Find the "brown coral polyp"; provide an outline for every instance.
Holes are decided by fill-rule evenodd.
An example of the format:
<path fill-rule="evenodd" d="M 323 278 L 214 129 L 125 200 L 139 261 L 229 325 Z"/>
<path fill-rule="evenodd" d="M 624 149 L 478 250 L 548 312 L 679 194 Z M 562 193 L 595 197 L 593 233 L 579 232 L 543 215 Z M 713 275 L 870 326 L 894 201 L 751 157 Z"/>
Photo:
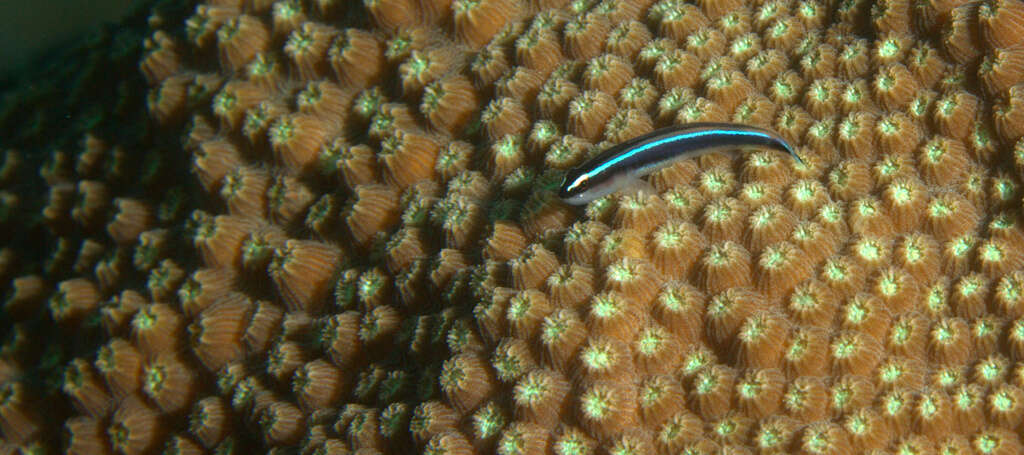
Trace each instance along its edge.
<path fill-rule="evenodd" d="M 497 140 L 488 152 L 488 166 L 493 174 L 498 178 L 503 178 L 521 166 L 525 160 L 526 156 L 525 150 L 520 136 L 512 135 L 506 135 Z"/>
<path fill-rule="evenodd" d="M 189 87 L 193 80 L 190 76 L 175 75 L 162 80 L 160 85 L 151 89 L 146 101 L 149 111 L 160 123 L 169 124 L 180 121 L 186 105 Z"/>
<path fill-rule="evenodd" d="M 518 380 L 526 373 L 535 369 L 537 365 L 537 359 L 532 353 L 530 347 L 523 339 L 514 337 L 506 337 L 498 343 L 491 357 L 491 364 L 498 380 L 507 383 L 512 383 Z"/>
<path fill-rule="evenodd" d="M 579 93 L 579 89 L 576 84 L 564 78 L 557 77 L 549 78 L 541 87 L 536 102 L 541 118 L 559 120 L 564 120 L 568 113 L 569 104 Z"/>
<path fill-rule="evenodd" d="M 503 222 L 496 222 L 492 228 L 491 234 L 488 238 L 485 253 L 490 259 L 502 261 L 506 261 L 515 257 L 519 254 L 526 245 L 527 239 L 521 229 L 513 223 Z"/>
<path fill-rule="evenodd" d="M 266 51 L 270 41 L 270 31 L 259 18 L 247 15 L 238 15 L 225 22 L 217 31 L 217 44 L 221 65 L 231 70 L 240 70 L 258 54 Z"/>
<path fill-rule="evenodd" d="M 92 365 L 83 359 L 74 359 L 64 372 L 62 390 L 70 396 L 78 411 L 90 416 L 100 418 L 108 414 L 111 409 L 113 401 L 102 379 Z"/>
<path fill-rule="evenodd" d="M 337 33 L 336 29 L 312 22 L 306 22 L 289 34 L 282 50 L 297 70 L 302 80 L 312 80 L 325 74 L 326 68 L 326 57 L 331 44 Z"/>
<path fill-rule="evenodd" d="M 955 92 L 937 99 L 934 104 L 933 119 L 939 132 L 954 139 L 964 139 L 968 134 L 977 110 L 978 101 L 976 97 L 966 92 Z"/>
<path fill-rule="evenodd" d="M 568 105 L 568 129 L 571 134 L 593 142 L 600 138 L 604 131 L 608 119 L 615 113 L 615 100 L 609 95 L 600 91 L 585 91 L 572 100 Z"/>
<path fill-rule="evenodd" d="M 611 28 L 609 19 L 605 15 L 594 12 L 590 12 L 568 22 L 563 28 L 563 48 L 570 57 L 581 59 L 587 59 L 597 56 L 600 52 Z"/>
<path fill-rule="evenodd" d="M 278 160 L 287 168 L 295 173 L 307 173 L 316 161 L 320 149 L 325 145 L 333 133 L 331 125 L 316 115 L 304 114 L 294 114 L 287 116 L 283 116 L 271 126 L 268 132 L 270 144 Z"/>
<path fill-rule="evenodd" d="M 979 215 L 975 207 L 963 197 L 957 194 L 947 192 L 938 194 L 932 197 L 926 209 L 925 221 L 931 232 L 936 238 L 946 241 L 964 235 L 974 228 L 978 220 Z"/>
<path fill-rule="evenodd" d="M 551 370 L 537 369 L 523 376 L 516 384 L 512 390 L 516 417 L 538 425 L 544 428 L 553 428 L 568 410 L 568 406 L 570 398 L 570 384 L 562 374 Z"/>
<path fill-rule="evenodd" d="M 1024 136 L 1024 127 L 1021 126 L 1024 121 L 1024 84 L 1018 84 L 1008 89 L 1003 96 L 1002 102 L 994 107 L 993 118 L 995 129 L 998 135 L 1005 141 L 1009 143 L 1014 142 Z"/>
<path fill-rule="evenodd" d="M 752 281 L 751 268 L 751 258 L 750 253 L 737 243 L 727 241 L 712 245 L 705 251 L 700 260 L 700 266 L 699 270 L 702 287 L 712 292 L 719 292 L 731 288 L 749 285 Z"/>
<path fill-rule="evenodd" d="M 301 309 L 314 314 L 318 313 L 326 302 L 326 296 L 330 289 L 331 279 L 343 256 L 337 248 L 327 244 L 312 241 L 288 240 L 283 247 L 275 251 L 274 258 L 269 267 L 268 271 L 286 305 L 292 310 Z"/>
<path fill-rule="evenodd" d="M 182 344 L 182 338 L 184 327 L 184 319 L 178 310 L 167 304 L 155 303 L 142 306 L 132 320 L 132 336 L 135 342 L 142 352 L 148 355 L 156 355 L 162 352 L 175 352 Z"/>
<path fill-rule="evenodd" d="M 594 273 L 590 268 L 575 264 L 569 264 L 561 267 L 547 279 L 547 291 L 553 303 L 558 307 L 577 307 L 586 301 L 595 291 L 595 280 Z"/>
<path fill-rule="evenodd" d="M 1024 42 L 1019 35 L 1013 32 L 1024 25 L 1024 7 L 1015 2 L 1009 1 L 987 1 L 978 6 L 978 23 L 981 34 L 993 48 L 1007 48 Z"/>
<path fill-rule="evenodd" d="M 104 423 L 99 418 L 79 416 L 67 420 L 63 426 L 68 438 L 67 447 L 68 451 L 75 453 L 80 453 L 103 454 L 111 453 Z"/>
<path fill-rule="evenodd" d="M 107 225 L 107 232 L 118 244 L 130 244 L 135 242 L 140 234 L 150 228 L 154 221 L 154 214 L 152 208 L 146 203 L 136 199 L 124 198 L 118 198 L 113 201 L 113 205 L 116 210 L 112 219 Z"/>
<path fill-rule="evenodd" d="M 579 396 L 579 401 L 577 407 L 578 416 L 584 429 L 589 433 L 599 437 L 609 438 L 613 437 L 636 423 L 639 418 L 639 413 L 635 401 L 623 386 L 609 382 L 598 382 L 585 388 Z"/>
<path fill-rule="evenodd" d="M 139 68 L 150 85 L 155 85 L 170 76 L 178 72 L 182 63 L 180 45 L 167 33 L 161 30 L 155 32 L 143 41 L 144 54 L 140 60 Z"/>
<path fill-rule="evenodd" d="M 483 47 L 511 18 L 514 12 L 514 5 L 509 0 L 455 0 L 452 5 L 455 34 L 462 42 L 473 48 Z"/>
<path fill-rule="evenodd" d="M 651 132 L 654 128 L 652 119 L 643 111 L 636 109 L 622 109 L 617 112 L 609 119 L 603 136 L 607 141 L 617 143 Z"/>
<path fill-rule="evenodd" d="M 214 445 L 222 440 L 230 426 L 229 418 L 231 414 L 230 403 L 222 397 L 214 396 L 198 400 L 194 405 L 188 417 L 188 432 L 205 445 Z M 217 386 L 219 390 L 229 390 L 240 382 L 245 369 L 239 364 L 233 364 L 218 372 L 215 376 L 219 382 Z"/>
<path fill-rule="evenodd" d="M 481 116 L 481 121 L 484 125 L 489 139 L 495 141 L 508 135 L 516 135 L 526 133 L 529 127 L 529 120 L 524 106 L 516 99 L 508 97 L 493 100 L 485 109 Z"/>
<path fill-rule="evenodd" d="M 630 342 L 640 328 L 640 322 L 630 315 L 642 307 L 643 302 L 621 292 L 612 291 L 595 295 L 589 302 L 589 308 L 585 320 L 589 333 L 606 336 L 622 342 Z M 598 347 L 585 352 L 602 351 L 608 350 Z"/>
<path fill-rule="evenodd" d="M 603 223 L 596 221 L 590 221 L 588 222 L 581 222 L 570 226 L 565 236 L 565 246 L 567 259 L 571 262 L 591 265 L 597 264 L 599 248 L 603 237 L 610 231 L 609 227 Z"/>
<path fill-rule="evenodd" d="M 754 268 L 755 281 L 759 291 L 770 298 L 777 298 L 785 295 L 791 291 L 795 285 L 810 275 L 812 267 L 798 249 L 788 242 L 779 242 L 767 246 L 761 253 Z"/>
<path fill-rule="evenodd" d="M 305 417 L 301 410 L 294 404 L 282 401 L 276 401 L 262 409 L 258 416 L 258 423 L 263 432 L 263 438 L 271 445 L 279 445 L 296 444 L 303 435 L 305 428 Z"/>
<path fill-rule="evenodd" d="M 887 109 L 900 109 L 905 107 L 912 99 L 919 87 L 913 75 L 902 64 L 896 63 L 883 68 L 874 79 L 872 87 L 875 99 L 881 106 Z"/>
<path fill-rule="evenodd" d="M 528 247 L 517 257 L 510 261 L 510 265 L 512 281 L 517 289 L 528 289 L 533 288 L 544 282 L 558 267 L 559 263 L 557 257 L 550 251 L 539 244 L 535 244 Z"/>
<path fill-rule="evenodd" d="M 152 407 L 139 398 L 132 397 L 122 401 L 106 431 L 112 448 L 121 453 L 133 455 L 140 455 L 155 449 L 166 432 L 161 426 L 159 410 Z"/>
<path fill-rule="evenodd" d="M 518 338 L 529 339 L 536 336 L 543 319 L 554 309 L 548 298 L 543 292 L 535 290 L 527 290 L 515 294 L 509 299 L 506 319 L 510 334 Z"/>
<path fill-rule="evenodd" d="M 206 308 L 198 316 L 198 320 L 191 325 L 189 329 L 192 340 L 192 347 L 203 364 L 211 371 L 219 370 L 223 366 L 241 356 L 243 352 L 243 337 L 253 311 L 252 304 L 244 297 L 237 295 Z"/>
<path fill-rule="evenodd" d="M 265 218 L 267 205 L 266 195 L 271 183 L 270 176 L 265 170 L 247 166 L 242 166 L 235 169 L 223 177 L 223 181 L 220 191 L 220 195 L 227 205 L 231 214 L 244 217 Z"/>
<path fill-rule="evenodd" d="M 267 205 L 270 220 L 277 224 L 288 225 L 300 222 L 308 207 L 315 202 L 313 193 L 309 187 L 296 177 L 291 175 L 282 175 L 277 177 L 267 191 Z"/>
<path fill-rule="evenodd" d="M 393 187 L 381 185 L 362 185 L 355 188 L 355 199 L 351 206 L 344 211 L 343 218 L 358 243 L 364 244 L 370 241 L 376 233 L 389 228 L 398 218 L 398 195 Z"/>
<path fill-rule="evenodd" d="M 79 278 L 64 281 L 58 284 L 56 294 L 49 300 L 49 310 L 54 320 L 62 324 L 73 325 L 78 323 L 84 318 L 94 313 L 99 306 L 101 295 L 96 285 L 92 282 L 83 278 Z"/>
<path fill-rule="evenodd" d="M 477 95 L 470 81 L 463 76 L 455 76 L 450 78 L 440 80 L 426 87 L 423 94 L 420 110 L 426 115 L 432 126 L 438 129 L 455 135 L 468 121 L 477 104 Z"/>
<path fill-rule="evenodd" d="M 345 88 L 332 82 L 324 81 L 314 81 L 307 84 L 296 96 L 295 103 L 300 112 L 314 115 L 323 118 L 329 118 L 344 124 L 352 101 L 355 95 L 354 91 Z"/>
<path fill-rule="evenodd" d="M 366 87 L 377 81 L 384 69 L 385 59 L 383 45 L 377 37 L 367 32 L 356 29 L 347 29 L 344 33 L 338 36 L 332 44 L 328 52 L 331 66 L 336 76 L 350 87 Z"/>
<path fill-rule="evenodd" d="M 1010 48 L 998 48 L 984 58 L 978 67 L 978 75 L 987 93 L 991 95 L 998 95 L 1020 81 L 1024 74 L 1024 48 L 1017 46 Z"/>
<path fill-rule="evenodd" d="M 734 197 L 724 197 L 715 199 L 706 205 L 700 221 L 703 234 L 708 238 L 709 242 L 734 241 L 742 240 L 744 222 L 748 215 L 750 209 Z M 716 176 L 710 177 L 717 180 Z"/>
<path fill-rule="evenodd" d="M 968 164 L 968 158 L 963 142 L 953 139 L 939 136 L 932 139 L 920 147 L 918 152 L 921 175 L 925 178 L 926 182 L 938 185 L 948 185 L 959 183 L 965 172 Z"/>
<path fill-rule="evenodd" d="M 699 253 L 703 248 L 705 241 L 704 237 L 692 223 L 677 223 L 671 222 L 664 225 L 654 232 L 649 243 L 649 248 L 653 263 L 659 270 L 663 274 L 670 277 L 679 278 L 687 277 L 699 257 Z"/>
<path fill-rule="evenodd" d="M 789 210 L 778 204 L 765 204 L 755 209 L 748 218 L 745 233 L 744 243 L 750 251 L 759 252 L 763 250 L 765 246 L 788 238 L 796 224 L 796 218 Z"/>
<path fill-rule="evenodd" d="M 169 413 L 178 413 L 190 406 L 198 390 L 198 376 L 193 366 L 176 354 L 170 354 L 164 353 L 157 356 L 143 367 L 143 385 L 142 390 L 146 396 L 153 400 L 162 411 Z"/>
<path fill-rule="evenodd" d="M 492 393 L 496 384 L 489 371 L 487 361 L 476 354 L 462 354 L 446 361 L 442 368 L 440 378 L 441 390 L 457 409 L 463 412 L 467 412 L 475 408 Z"/>
<path fill-rule="evenodd" d="M 652 37 L 650 32 L 644 24 L 636 21 L 622 22 L 614 28 L 609 34 L 605 46 L 606 50 L 610 53 L 631 61 L 634 59 L 646 43 L 650 41 Z"/>

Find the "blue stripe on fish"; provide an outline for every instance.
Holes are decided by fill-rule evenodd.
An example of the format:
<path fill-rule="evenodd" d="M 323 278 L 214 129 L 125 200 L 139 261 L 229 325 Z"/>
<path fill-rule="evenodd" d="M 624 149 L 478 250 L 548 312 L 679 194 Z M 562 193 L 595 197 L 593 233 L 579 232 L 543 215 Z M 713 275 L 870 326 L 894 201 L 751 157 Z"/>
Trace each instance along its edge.
<path fill-rule="evenodd" d="M 665 128 L 631 139 L 607 149 L 580 166 L 569 171 L 559 190 L 559 197 L 568 204 L 582 205 L 621 189 L 637 179 L 676 162 L 697 157 L 709 153 L 747 147 L 763 147 L 784 152 L 793 156 L 799 162 L 803 162 L 788 142 L 773 131 L 746 125 L 722 123 L 693 123 L 684 125 Z"/>

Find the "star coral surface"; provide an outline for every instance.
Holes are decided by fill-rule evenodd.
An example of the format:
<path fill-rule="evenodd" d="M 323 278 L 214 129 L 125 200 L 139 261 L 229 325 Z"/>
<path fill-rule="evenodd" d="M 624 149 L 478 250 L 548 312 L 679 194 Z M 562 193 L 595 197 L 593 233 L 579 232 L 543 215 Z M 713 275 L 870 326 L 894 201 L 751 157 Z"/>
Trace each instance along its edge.
<path fill-rule="evenodd" d="M 146 133 L 127 138 L 89 124 L 63 145 L 29 129 L 10 141 L 0 172 L 0 221 L 13 240 L 0 251 L 7 335 L 0 353 L 0 424 L 5 450 L 129 455 L 155 453 L 453 454 L 844 453 L 1017 453 L 1024 437 L 1024 236 L 1020 171 L 1024 166 L 1024 4 L 1013 0 L 931 2 L 844 0 L 717 1 L 647 0 L 211 0 L 179 10 L 158 7 L 148 16 L 148 37 L 130 62 L 147 97 L 104 115 L 144 125 Z M 554 196 L 564 172 L 610 145 L 664 126 L 700 121 L 739 122 L 773 129 L 795 145 L 804 163 L 761 151 L 709 155 L 659 170 L 648 178 L 655 193 L 615 194 L 576 209 Z M 14 147 L 47 149 L 43 162 Z"/>

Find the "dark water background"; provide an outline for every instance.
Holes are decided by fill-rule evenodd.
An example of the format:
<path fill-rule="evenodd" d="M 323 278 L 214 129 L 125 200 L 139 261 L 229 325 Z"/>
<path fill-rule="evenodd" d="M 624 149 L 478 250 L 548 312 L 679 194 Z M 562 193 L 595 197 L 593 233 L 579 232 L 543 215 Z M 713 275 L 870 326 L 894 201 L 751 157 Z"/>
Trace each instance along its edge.
<path fill-rule="evenodd" d="M 73 44 L 77 40 L 82 39 L 102 24 L 115 22 L 129 12 L 136 0 L 1 0 L 0 5 L 0 55 L 0 80 L 9 78 L 32 60 L 52 51 L 60 46 Z"/>

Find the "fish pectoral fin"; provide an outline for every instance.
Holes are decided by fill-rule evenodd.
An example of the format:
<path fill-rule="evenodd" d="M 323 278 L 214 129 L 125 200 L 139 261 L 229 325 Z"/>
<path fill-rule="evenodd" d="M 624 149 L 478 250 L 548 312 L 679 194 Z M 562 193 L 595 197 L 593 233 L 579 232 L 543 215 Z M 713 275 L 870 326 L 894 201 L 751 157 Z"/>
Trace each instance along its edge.
<path fill-rule="evenodd" d="M 655 187 L 645 180 L 637 177 L 631 177 L 626 180 L 619 193 L 623 196 L 655 195 L 659 195 L 659 191 Z"/>

